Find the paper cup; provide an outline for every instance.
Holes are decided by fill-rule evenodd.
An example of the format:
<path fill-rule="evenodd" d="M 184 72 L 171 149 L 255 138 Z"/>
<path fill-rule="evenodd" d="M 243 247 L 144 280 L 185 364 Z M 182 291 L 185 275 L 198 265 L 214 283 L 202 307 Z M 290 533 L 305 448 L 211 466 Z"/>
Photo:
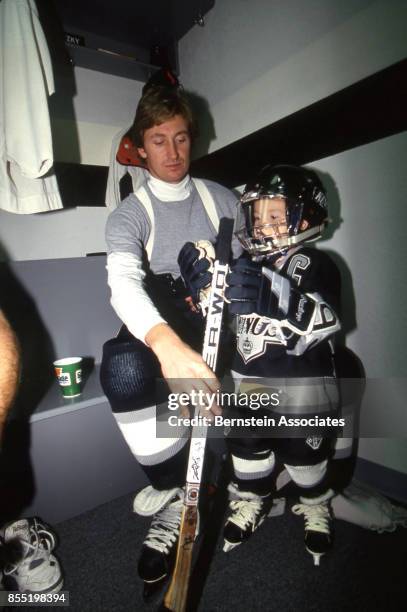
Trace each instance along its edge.
<path fill-rule="evenodd" d="M 57 360 L 53 362 L 57 379 L 64 397 L 78 397 L 81 393 L 82 371 L 82 357 L 70 357 Z"/>

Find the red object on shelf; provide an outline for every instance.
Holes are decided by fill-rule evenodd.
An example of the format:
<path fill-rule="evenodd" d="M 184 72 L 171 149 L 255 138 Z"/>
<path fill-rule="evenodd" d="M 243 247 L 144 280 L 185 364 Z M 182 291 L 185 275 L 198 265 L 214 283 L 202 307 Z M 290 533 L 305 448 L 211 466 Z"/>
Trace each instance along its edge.
<path fill-rule="evenodd" d="M 116 159 L 120 164 L 128 166 L 138 166 L 146 168 L 145 162 L 139 155 L 136 147 L 130 137 L 128 131 L 122 138 L 116 155 Z"/>

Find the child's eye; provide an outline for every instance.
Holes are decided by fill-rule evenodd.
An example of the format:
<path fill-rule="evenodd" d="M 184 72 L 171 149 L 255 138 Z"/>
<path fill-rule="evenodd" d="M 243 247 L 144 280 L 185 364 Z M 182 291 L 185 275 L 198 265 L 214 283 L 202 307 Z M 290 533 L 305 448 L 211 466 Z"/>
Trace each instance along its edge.
<path fill-rule="evenodd" d="M 164 140 L 160 139 L 161 140 L 154 140 L 153 143 L 155 145 L 160 145 L 164 144 Z"/>

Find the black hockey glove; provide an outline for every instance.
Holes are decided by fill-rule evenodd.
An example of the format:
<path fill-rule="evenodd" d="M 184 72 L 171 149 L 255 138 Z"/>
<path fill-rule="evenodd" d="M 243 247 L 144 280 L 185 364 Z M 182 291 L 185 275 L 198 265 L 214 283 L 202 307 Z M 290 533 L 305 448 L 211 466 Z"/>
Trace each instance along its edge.
<path fill-rule="evenodd" d="M 228 287 L 225 293 L 226 299 L 230 302 L 229 310 L 232 314 L 243 315 L 252 313 L 281 321 L 287 327 L 298 334 L 307 334 L 311 326 L 316 305 L 315 300 L 291 286 L 290 280 L 258 263 L 240 259 L 233 265 L 226 279 Z"/>
<path fill-rule="evenodd" d="M 206 256 L 206 251 L 203 247 L 197 248 L 193 242 L 187 242 L 182 248 L 178 257 L 178 264 L 180 268 L 180 272 L 188 292 L 196 305 L 201 300 L 200 292 L 211 284 L 212 276 L 213 261 L 210 257 Z"/>
<path fill-rule="evenodd" d="M 230 313 L 237 315 L 244 315 L 254 313 L 272 318 L 275 318 L 278 313 L 278 298 L 271 292 L 270 281 L 263 276 L 261 264 L 247 260 L 239 259 L 232 265 L 226 280 L 228 286 L 225 292 L 226 300 L 230 302 L 229 307 Z"/>

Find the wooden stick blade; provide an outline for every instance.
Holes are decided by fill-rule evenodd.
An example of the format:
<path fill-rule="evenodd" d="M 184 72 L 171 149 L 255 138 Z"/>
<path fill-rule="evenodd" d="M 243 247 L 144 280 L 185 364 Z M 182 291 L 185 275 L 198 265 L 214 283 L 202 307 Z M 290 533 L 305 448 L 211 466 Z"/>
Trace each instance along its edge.
<path fill-rule="evenodd" d="M 193 546 L 196 532 L 198 511 L 196 506 L 185 506 L 183 510 L 180 527 L 180 534 L 176 560 L 172 578 L 170 585 L 164 599 L 164 605 L 166 609 L 175 612 L 184 612 L 186 608 L 189 579 L 191 572 L 192 562 Z"/>

